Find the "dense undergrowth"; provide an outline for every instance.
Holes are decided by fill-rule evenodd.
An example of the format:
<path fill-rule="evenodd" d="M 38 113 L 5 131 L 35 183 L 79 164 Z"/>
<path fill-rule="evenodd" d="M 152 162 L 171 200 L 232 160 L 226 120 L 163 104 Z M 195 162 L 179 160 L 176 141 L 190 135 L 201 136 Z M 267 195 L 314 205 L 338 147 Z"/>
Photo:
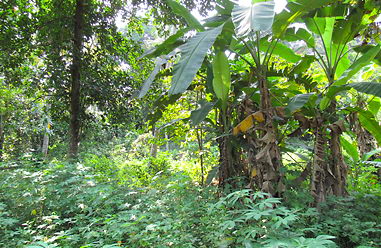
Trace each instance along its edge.
<path fill-rule="evenodd" d="M 347 199 L 331 199 L 318 210 L 308 207 L 308 197 L 301 190 L 290 193 L 283 199 L 272 198 L 263 193 L 251 191 L 247 189 L 236 191 L 230 190 L 222 191 L 213 186 L 200 186 L 197 182 L 196 170 L 191 163 L 182 166 L 167 153 L 161 153 L 155 158 L 144 158 L 134 154 L 135 160 L 117 146 L 107 152 L 98 149 L 82 154 L 79 162 L 68 162 L 55 159 L 44 162 L 31 157 L 18 162 L 21 168 L 0 171 L 0 247 L 124 247 L 262 247 L 378 247 L 381 242 L 381 198 L 375 194 L 354 193 Z"/>

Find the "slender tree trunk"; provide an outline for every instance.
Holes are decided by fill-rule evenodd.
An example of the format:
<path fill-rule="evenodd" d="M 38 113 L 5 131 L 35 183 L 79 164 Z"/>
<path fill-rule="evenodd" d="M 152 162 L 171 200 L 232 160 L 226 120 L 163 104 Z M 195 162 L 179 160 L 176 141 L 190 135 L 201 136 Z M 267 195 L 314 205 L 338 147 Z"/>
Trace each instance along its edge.
<path fill-rule="evenodd" d="M 48 131 L 49 127 L 48 127 L 44 134 L 43 139 L 42 150 L 41 148 L 42 152 L 42 154 L 45 158 L 46 157 L 48 153 L 49 139 L 49 135 Z"/>
<path fill-rule="evenodd" d="M 203 133 L 201 128 L 197 128 L 196 131 L 196 135 L 199 151 L 200 168 L 201 172 L 201 185 L 205 184 L 204 183 L 204 164 L 203 147 Z"/>
<path fill-rule="evenodd" d="M 156 142 L 157 138 L 159 137 L 160 131 L 158 130 L 154 127 L 153 126 L 152 133 L 154 139 L 152 145 L 151 143 L 150 152 L 150 156 L 155 158 L 157 157 L 158 147 L 157 143 Z"/>
<path fill-rule="evenodd" d="M 2 115 L 0 115 L 0 162 L 3 161 L 3 152 L 5 136 L 4 135 L 4 116 Z"/>
<path fill-rule="evenodd" d="M 81 77 L 82 52 L 84 35 L 83 33 L 84 19 L 84 4 L 85 0 L 76 0 L 76 7 L 74 19 L 74 31 L 73 54 L 73 60 L 71 70 L 71 81 L 70 104 L 71 115 L 70 126 L 70 134 L 69 157 L 73 158 L 77 157 L 80 137 L 79 138 L 80 130 L 80 99 Z"/>

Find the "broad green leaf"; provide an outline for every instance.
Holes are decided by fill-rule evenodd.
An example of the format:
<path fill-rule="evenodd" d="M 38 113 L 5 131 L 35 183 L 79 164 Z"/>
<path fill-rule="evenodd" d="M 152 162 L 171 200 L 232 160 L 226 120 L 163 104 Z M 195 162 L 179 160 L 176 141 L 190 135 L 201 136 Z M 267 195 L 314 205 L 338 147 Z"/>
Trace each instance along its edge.
<path fill-rule="evenodd" d="M 307 17 L 309 18 L 304 18 L 304 24 L 307 26 L 308 30 L 309 30 L 315 34 L 320 35 L 318 36 L 323 35 L 323 34 L 326 29 L 326 20 L 330 18 L 325 18 L 311 17 Z"/>
<path fill-rule="evenodd" d="M 234 5 L 230 0 L 217 0 L 216 3 L 216 10 L 219 15 L 223 15 L 230 16 Z"/>
<path fill-rule="evenodd" d="M 300 94 L 295 96 L 291 99 L 290 100 L 286 108 L 286 112 L 288 113 L 292 113 L 297 110 L 303 107 L 309 100 L 312 95 L 314 95 L 314 93 L 309 93 L 307 94 Z"/>
<path fill-rule="evenodd" d="M 329 104 L 334 97 L 340 92 L 350 89 L 350 87 L 342 86 L 336 86 L 334 85 L 330 87 L 327 93 L 322 99 L 319 104 L 319 106 L 321 110 L 325 110 L 329 105 Z"/>
<path fill-rule="evenodd" d="M 276 15 L 273 26 L 272 30 L 275 37 L 281 37 L 291 23 L 295 22 L 298 18 L 315 9 L 321 8 L 329 4 L 337 2 L 334 0 L 296 0 L 294 1 L 289 1 L 286 7 L 286 11 L 282 11 L 280 14 Z"/>
<path fill-rule="evenodd" d="M 345 53 L 345 55 L 341 57 L 342 58 L 338 61 L 335 73 L 335 78 L 340 78 L 346 70 L 350 67 L 351 63 L 351 62 L 348 57 L 347 50 L 348 52 L 348 46 L 346 45 L 344 49 L 343 53 Z M 337 48 L 337 47 L 336 43 L 334 46 Z"/>
<path fill-rule="evenodd" d="M 357 148 L 357 144 L 355 142 L 353 143 L 349 141 L 343 136 L 340 137 L 340 142 L 345 151 L 351 156 L 352 159 L 356 164 L 359 160 L 359 154 Z"/>
<path fill-rule="evenodd" d="M 310 67 L 312 63 L 316 61 L 316 60 L 315 56 L 305 55 L 298 64 L 295 65 L 291 72 L 291 73 L 296 74 L 302 74 L 306 72 Z"/>
<path fill-rule="evenodd" d="M 231 82 L 230 69 L 229 62 L 227 57 L 223 51 L 219 51 L 215 56 L 213 63 L 213 88 L 215 93 L 217 97 L 221 100 L 223 109 L 226 109 L 228 97 L 230 89 Z"/>
<path fill-rule="evenodd" d="M 281 38 L 283 39 L 290 42 L 294 41 L 298 41 L 300 40 L 305 42 L 307 46 L 311 48 L 314 47 L 315 47 L 315 40 L 312 34 L 307 30 L 303 28 L 299 28 L 293 27 L 288 29 L 287 29 L 283 37 Z"/>
<path fill-rule="evenodd" d="M 358 72 L 365 66 L 371 62 L 374 58 L 380 51 L 380 45 L 371 48 L 352 64 L 342 75 L 331 87 L 330 86 L 326 95 L 320 103 L 320 109 L 323 110 L 329 105 L 329 103 L 333 96 L 337 95 L 337 88 L 334 88 L 340 86 L 344 84 L 349 80 Z M 356 85 L 354 86 L 361 90 L 366 91 L 364 90 L 371 91 L 366 89 L 368 86 L 371 87 L 376 87 L 374 86 L 367 85 L 361 86 Z M 377 91 L 372 93 L 367 93 L 375 95 L 380 93 Z M 354 88 L 353 86 L 347 85 Z M 345 90 L 345 87 L 344 89 L 341 90 Z M 368 92 L 363 92 L 366 93 Z"/>
<path fill-rule="evenodd" d="M 355 11 L 351 11 L 351 14 L 344 19 L 336 20 L 336 21 L 332 38 L 332 41 L 337 44 L 343 44 L 351 40 L 353 40 L 354 36 L 362 26 L 361 23 L 363 12 L 361 9 L 359 9 Z"/>
<path fill-rule="evenodd" d="M 177 2 L 173 0 L 166 0 L 167 3 L 171 8 L 175 14 L 179 16 L 184 18 L 189 26 L 198 30 L 199 31 L 203 31 L 204 29 L 204 28 L 201 24 L 189 11 L 189 10 Z"/>
<path fill-rule="evenodd" d="M 358 72 L 365 66 L 371 62 L 380 51 L 380 44 L 376 46 L 371 48 L 352 64 L 343 74 L 334 84 L 335 85 L 342 85 L 346 83 L 349 80 Z"/>
<path fill-rule="evenodd" d="M 340 17 L 345 16 L 348 10 L 348 5 L 345 5 L 341 3 L 337 3 L 339 4 L 334 4 L 321 8 L 317 9 L 315 13 L 312 13 L 316 16 L 321 17 Z"/>
<path fill-rule="evenodd" d="M 359 120 L 362 126 L 368 131 L 372 134 L 377 141 L 380 146 L 381 144 L 381 127 L 378 122 L 375 118 L 373 114 L 369 111 L 359 111 Z"/>
<path fill-rule="evenodd" d="M 360 92 L 373 95 L 376 96 L 381 97 L 381 83 L 371 82 L 363 82 L 359 83 L 354 83 L 348 84 L 345 86 L 351 87 L 355 89 Z"/>
<path fill-rule="evenodd" d="M 381 148 L 377 149 L 371 151 L 364 154 L 363 155 L 361 159 L 363 160 L 361 161 L 366 161 L 374 155 L 377 154 L 381 153 Z"/>
<path fill-rule="evenodd" d="M 238 37 L 243 37 L 248 35 L 253 32 L 260 31 L 267 31 L 271 29 L 273 22 L 275 14 L 275 1 L 269 1 L 267 2 L 262 2 L 251 4 L 245 4 L 235 5 L 232 12 L 232 19 L 235 26 L 235 32 Z"/>
<path fill-rule="evenodd" d="M 371 49 L 375 47 L 375 45 L 360 45 L 362 46 L 358 46 L 354 48 L 355 51 L 360 53 L 363 54 L 367 52 Z M 381 50 L 374 58 L 373 60 L 377 65 L 381 65 Z"/>
<path fill-rule="evenodd" d="M 158 57 L 155 62 L 155 67 L 153 71 L 152 71 L 150 75 L 145 81 L 138 95 L 138 98 L 141 98 L 145 96 L 152 84 L 156 76 L 159 72 L 161 69 L 162 65 L 166 63 L 167 61 L 168 60 Z"/>
<path fill-rule="evenodd" d="M 208 185 L 212 183 L 213 179 L 217 177 L 218 176 L 219 166 L 220 165 L 217 165 L 213 167 L 212 168 L 208 173 L 206 180 L 206 184 Z"/>
<path fill-rule="evenodd" d="M 336 58 L 338 55 L 338 49 L 340 48 L 332 43 L 332 39 L 333 31 L 336 19 L 335 17 L 326 17 L 325 20 L 325 28 L 324 30 L 320 30 L 320 32 L 324 32 L 322 34 L 323 41 L 326 48 L 327 53 L 326 55 L 329 60 L 332 64 L 332 66 L 335 60 L 336 62 Z"/>
<path fill-rule="evenodd" d="M 169 91 L 169 94 L 176 94 L 183 93 L 188 87 L 191 83 L 197 72 L 200 68 L 205 57 L 207 52 L 214 43 L 216 38 L 222 31 L 223 25 L 203 32 L 198 33 L 182 46 L 181 45 L 182 55 L 180 61 L 174 67 L 174 75 L 172 81 L 172 85 Z"/>
<path fill-rule="evenodd" d="M 145 57 L 150 57 L 148 58 L 157 57 L 169 53 L 184 43 L 183 41 L 179 40 L 179 38 L 183 37 L 187 32 L 191 30 L 191 28 L 184 28 L 186 29 L 181 29 L 179 30 L 174 34 L 167 38 L 164 42 L 153 48 L 145 52 L 140 58 Z"/>
<path fill-rule="evenodd" d="M 379 113 L 381 105 L 380 98 L 374 98 L 373 100 L 369 102 L 367 107 L 369 108 L 367 109 L 373 113 L 373 115 L 377 116 L 378 112 Z"/>
<path fill-rule="evenodd" d="M 200 101 L 199 106 L 201 106 L 197 109 L 191 112 L 191 114 L 190 118 L 192 122 L 193 125 L 196 126 L 202 122 L 207 116 L 208 114 L 214 106 L 216 104 L 212 102 L 208 102 L 204 99 Z"/>
<path fill-rule="evenodd" d="M 296 63 L 301 60 L 301 56 L 297 55 L 292 49 L 287 46 L 283 44 L 278 42 L 274 48 L 273 49 L 273 45 L 268 41 L 267 40 L 266 36 L 265 38 L 261 39 L 260 44 L 260 50 L 264 52 L 268 51 L 269 46 L 271 46 L 272 54 L 276 55 L 285 59 L 289 62 L 294 63 Z"/>

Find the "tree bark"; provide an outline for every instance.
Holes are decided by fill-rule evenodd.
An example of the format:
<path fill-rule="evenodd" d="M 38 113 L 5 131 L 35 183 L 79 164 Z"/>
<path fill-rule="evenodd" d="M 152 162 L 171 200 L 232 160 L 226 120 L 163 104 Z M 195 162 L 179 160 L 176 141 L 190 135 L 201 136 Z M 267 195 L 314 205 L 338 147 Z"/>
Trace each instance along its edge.
<path fill-rule="evenodd" d="M 5 140 L 4 133 L 4 116 L 2 115 L 0 115 L 0 162 L 4 161 L 3 160 L 3 156 L 4 140 Z"/>
<path fill-rule="evenodd" d="M 314 204 L 318 205 L 316 204 L 326 201 L 326 186 L 325 188 L 326 168 L 327 164 L 325 156 L 326 154 L 325 149 L 326 151 L 326 142 L 324 128 L 323 124 L 324 122 L 320 115 L 318 115 L 315 120 L 316 121 L 315 126 L 316 126 L 315 135 L 314 153 L 312 170 L 311 187 L 311 193 L 314 198 Z"/>
<path fill-rule="evenodd" d="M 330 150 L 329 168 L 329 172 L 327 176 L 327 183 L 326 181 L 327 186 L 332 188 L 327 192 L 336 196 L 346 196 L 347 194 L 346 188 L 347 174 L 348 169 L 346 163 L 345 165 L 344 159 L 341 148 L 340 140 L 340 136 L 344 130 L 344 125 L 343 121 L 338 121 L 328 127 L 331 129 L 329 144 Z"/>
<path fill-rule="evenodd" d="M 42 151 L 42 155 L 45 157 L 46 157 L 48 153 L 49 139 L 49 134 L 47 130 L 46 130 L 43 137 Z"/>
<path fill-rule="evenodd" d="M 258 188 L 262 191 L 269 193 L 274 196 L 281 196 L 285 188 L 285 187 L 282 181 L 283 175 L 282 177 L 281 169 L 282 165 L 280 149 L 277 143 L 277 129 L 274 123 L 275 110 L 272 106 L 268 84 L 266 77 L 260 70 L 257 74 L 258 76 L 259 87 L 261 96 L 261 101 L 260 110 L 265 114 L 265 121 L 259 124 L 259 135 L 257 141 L 256 139 L 258 153 L 256 154 L 254 163 L 253 164 L 256 172 L 251 174 L 256 174 L 254 180 Z"/>
<path fill-rule="evenodd" d="M 76 0 L 76 6 L 74 20 L 74 31 L 73 50 L 73 54 L 71 72 L 71 81 L 70 104 L 71 115 L 70 126 L 70 141 L 69 150 L 68 154 L 71 159 L 77 157 L 80 138 L 79 136 L 80 132 L 80 109 L 81 111 L 80 102 L 81 74 L 82 53 L 84 34 L 83 35 L 84 18 L 84 0 Z"/>

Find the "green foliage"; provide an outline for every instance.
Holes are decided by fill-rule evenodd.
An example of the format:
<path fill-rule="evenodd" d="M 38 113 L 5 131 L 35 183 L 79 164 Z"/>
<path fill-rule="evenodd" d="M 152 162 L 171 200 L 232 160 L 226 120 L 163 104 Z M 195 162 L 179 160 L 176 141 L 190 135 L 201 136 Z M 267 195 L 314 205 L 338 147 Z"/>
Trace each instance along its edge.
<path fill-rule="evenodd" d="M 208 51 L 215 41 L 217 37 L 222 31 L 223 25 L 204 31 L 197 34 L 181 47 L 182 53 L 182 57 L 179 63 L 174 66 L 174 73 L 171 87 L 169 93 L 172 94 L 176 94 L 183 93 L 188 87 L 191 83 L 195 76 L 197 72 L 200 68 L 205 57 Z"/>
<path fill-rule="evenodd" d="M 381 198 L 377 196 L 367 194 L 363 195 L 357 193 L 354 197 L 337 199 L 331 198 L 325 203 L 320 206 L 320 211 L 316 213 L 316 210 L 311 209 L 301 215 L 301 218 L 297 222 L 305 227 L 304 232 L 307 236 L 310 235 L 328 234 L 336 237 L 336 242 L 339 246 L 348 248 L 361 246 L 372 247 L 377 247 L 380 243 L 381 232 L 380 225 L 381 221 L 379 212 L 380 210 L 380 202 Z"/>
<path fill-rule="evenodd" d="M 2 234 L 0 244 L 16 247 L 32 246 L 53 247 L 110 247 L 115 244 L 125 247 L 226 247 L 229 245 L 235 247 L 272 247 L 275 242 L 281 243 L 286 247 L 312 247 L 319 244 L 323 247 L 328 247 L 333 243 L 327 235 L 314 238 L 302 238 L 290 226 L 297 218 L 296 211 L 279 206 L 280 201 L 262 193 L 252 193 L 247 190 L 234 192 L 218 200 L 216 188 L 201 188 L 193 185 L 189 177 L 181 173 L 175 173 L 166 178 L 162 178 L 159 184 L 153 183 L 147 188 L 136 188 L 129 185 L 119 185 L 111 181 L 105 182 L 97 180 L 96 170 L 79 163 L 75 164 L 52 162 L 39 172 L 35 172 L 22 169 L 2 174 L 1 193 L 0 197 L 1 205 Z"/>

